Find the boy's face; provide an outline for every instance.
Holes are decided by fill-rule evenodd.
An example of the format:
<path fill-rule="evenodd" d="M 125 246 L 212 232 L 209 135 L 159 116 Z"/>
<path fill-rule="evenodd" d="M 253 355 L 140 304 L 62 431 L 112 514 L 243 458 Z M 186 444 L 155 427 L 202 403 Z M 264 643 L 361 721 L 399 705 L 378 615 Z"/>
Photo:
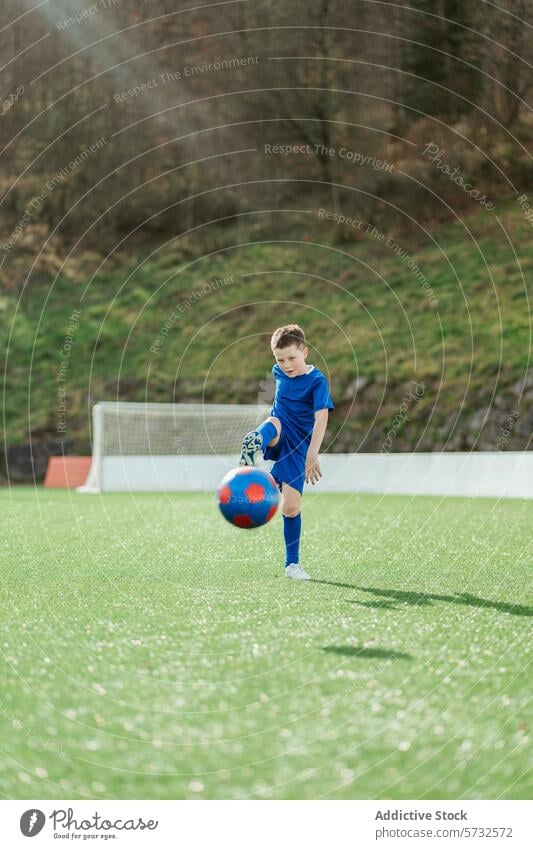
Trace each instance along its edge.
<path fill-rule="evenodd" d="M 308 354 L 308 350 L 307 346 L 299 348 L 295 343 L 285 348 L 277 348 L 273 350 L 274 356 L 282 371 L 290 377 L 294 377 L 300 374 L 306 373 L 306 358 Z"/>

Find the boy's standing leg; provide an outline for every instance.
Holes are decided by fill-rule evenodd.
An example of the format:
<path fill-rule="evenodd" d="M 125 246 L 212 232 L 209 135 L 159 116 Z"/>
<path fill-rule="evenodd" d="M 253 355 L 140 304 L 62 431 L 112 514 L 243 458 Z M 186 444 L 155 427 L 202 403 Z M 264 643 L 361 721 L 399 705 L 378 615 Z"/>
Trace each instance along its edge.
<path fill-rule="evenodd" d="M 285 567 L 287 577 L 300 580 L 307 580 L 311 577 L 299 566 L 299 549 L 301 533 L 301 493 L 283 480 L 281 494 L 281 504 L 283 520 L 283 528 L 286 552 Z"/>
<path fill-rule="evenodd" d="M 307 580 L 311 577 L 299 566 L 299 549 L 301 533 L 301 494 L 297 489 L 282 481 L 281 492 L 281 503 L 286 556 L 285 557 L 285 573 L 287 577 L 299 580 Z M 243 438 L 240 465 L 254 465 L 257 454 L 264 451 L 266 447 L 273 447 L 279 442 L 281 431 L 281 423 L 278 418 L 271 416 L 254 431 L 249 433 Z"/>

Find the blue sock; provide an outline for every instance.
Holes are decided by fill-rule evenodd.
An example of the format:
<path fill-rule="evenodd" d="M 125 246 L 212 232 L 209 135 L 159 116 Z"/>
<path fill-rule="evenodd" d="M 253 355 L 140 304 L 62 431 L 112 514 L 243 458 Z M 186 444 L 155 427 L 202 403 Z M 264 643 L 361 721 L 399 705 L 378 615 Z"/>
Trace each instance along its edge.
<path fill-rule="evenodd" d="M 265 449 L 270 441 L 277 436 L 277 430 L 274 424 L 271 421 L 267 420 L 257 428 L 257 432 L 261 434 L 262 440 L 263 450 Z"/>
<path fill-rule="evenodd" d="M 299 564 L 299 550 L 302 520 L 301 519 L 301 512 L 298 515 L 291 517 L 283 515 L 283 525 L 286 550 L 286 558 L 285 567 L 292 563 Z"/>

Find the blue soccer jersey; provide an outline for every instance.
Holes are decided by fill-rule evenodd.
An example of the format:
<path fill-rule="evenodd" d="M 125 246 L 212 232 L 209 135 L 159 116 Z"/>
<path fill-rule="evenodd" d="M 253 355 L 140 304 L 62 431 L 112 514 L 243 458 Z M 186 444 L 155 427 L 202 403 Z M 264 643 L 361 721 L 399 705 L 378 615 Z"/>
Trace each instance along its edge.
<path fill-rule="evenodd" d="M 265 449 L 264 458 L 276 461 L 271 471 L 280 486 L 283 481 L 302 493 L 305 480 L 305 463 L 314 425 L 316 412 L 323 409 L 334 409 L 327 380 L 320 370 L 312 365 L 308 372 L 291 378 L 283 372 L 277 363 L 271 368 L 276 381 L 276 389 L 271 414 L 280 420 L 282 427 L 280 440 L 274 447 Z"/>

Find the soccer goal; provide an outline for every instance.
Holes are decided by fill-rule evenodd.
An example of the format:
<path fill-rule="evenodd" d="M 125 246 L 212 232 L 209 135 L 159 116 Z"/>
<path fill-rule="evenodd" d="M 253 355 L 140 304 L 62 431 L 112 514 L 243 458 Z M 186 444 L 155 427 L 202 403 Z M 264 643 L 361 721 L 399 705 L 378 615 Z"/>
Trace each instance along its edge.
<path fill-rule="evenodd" d="M 270 405 L 167 404 L 123 402 L 101 402 L 93 408 L 93 451 L 91 467 L 86 482 L 77 491 L 87 493 L 113 492 L 214 492 L 226 472 L 238 465 L 242 437 L 270 415 Z M 320 492 L 510 497 L 533 498 L 533 452 L 420 452 L 400 454 L 362 453 L 356 451 L 349 454 L 323 453 L 320 460 L 324 478 L 316 488 Z M 272 462 L 256 461 L 265 468 L 271 468 Z"/>
<path fill-rule="evenodd" d="M 91 467 L 85 484 L 77 490 L 86 493 L 137 491 L 211 491 L 216 488 L 226 472 L 238 464 L 242 436 L 254 428 L 269 415 L 270 407 L 262 405 L 174 404 L 119 402 L 101 402 L 93 407 L 93 450 Z"/>

